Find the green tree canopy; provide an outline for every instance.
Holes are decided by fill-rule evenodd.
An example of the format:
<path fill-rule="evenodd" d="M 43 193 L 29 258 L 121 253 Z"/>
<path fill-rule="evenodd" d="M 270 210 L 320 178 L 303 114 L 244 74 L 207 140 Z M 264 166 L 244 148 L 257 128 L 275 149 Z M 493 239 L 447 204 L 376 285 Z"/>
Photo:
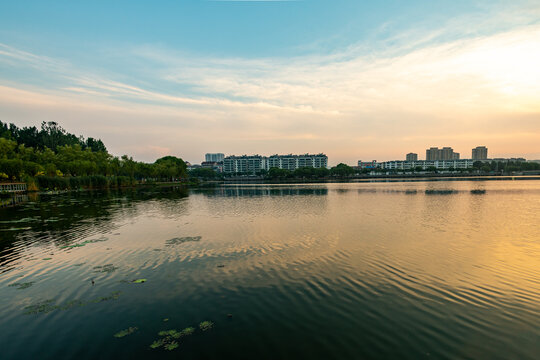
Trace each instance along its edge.
<path fill-rule="evenodd" d="M 351 176 L 354 175 L 355 171 L 353 168 L 343 163 L 341 163 L 336 166 L 331 168 L 330 170 L 330 174 L 334 176 L 345 177 Z"/>

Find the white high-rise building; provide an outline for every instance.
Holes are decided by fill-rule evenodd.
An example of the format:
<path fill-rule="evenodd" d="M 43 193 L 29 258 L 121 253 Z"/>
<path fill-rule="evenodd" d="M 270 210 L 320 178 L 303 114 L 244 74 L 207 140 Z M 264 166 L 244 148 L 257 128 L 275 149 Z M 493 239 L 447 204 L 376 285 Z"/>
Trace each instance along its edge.
<path fill-rule="evenodd" d="M 224 154 L 222 153 L 208 153 L 206 154 L 205 155 L 205 162 L 223 162 L 224 158 Z"/>

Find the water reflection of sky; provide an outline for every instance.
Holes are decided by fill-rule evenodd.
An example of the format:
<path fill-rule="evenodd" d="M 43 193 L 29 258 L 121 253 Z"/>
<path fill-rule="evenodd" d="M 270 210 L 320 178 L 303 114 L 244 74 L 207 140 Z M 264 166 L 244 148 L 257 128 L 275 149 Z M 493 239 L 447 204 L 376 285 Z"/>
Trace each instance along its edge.
<path fill-rule="evenodd" d="M 0 311 L 4 324 L 16 330 L 29 320 L 20 314 L 25 306 L 47 298 L 62 304 L 74 299 L 92 299 L 119 290 L 124 294 L 108 307 L 92 304 L 90 313 L 106 322 L 140 318 L 139 322 L 152 324 L 152 313 L 160 308 L 189 321 L 211 315 L 217 318 L 234 310 L 245 315 L 235 323 L 221 325 L 230 335 L 214 333 L 216 347 L 235 353 L 225 339 L 238 346 L 240 340 L 228 337 L 243 328 L 252 331 L 247 354 L 263 357 L 271 348 L 278 353 L 293 345 L 275 340 L 269 329 L 289 333 L 292 342 L 304 344 L 308 333 L 316 350 L 314 356 L 353 355 L 360 345 L 366 358 L 374 354 L 397 355 L 386 348 L 409 349 L 407 357 L 417 358 L 423 348 L 440 357 L 457 357 L 474 354 L 510 354 L 529 359 L 537 350 L 540 264 L 540 181 L 506 182 L 464 182 L 329 184 L 282 186 L 229 186 L 187 191 L 180 189 L 148 189 L 110 193 L 77 193 L 30 199 L 21 206 L 1 209 L 0 237 L 0 300 L 6 306 Z M 38 332 L 41 319 L 51 319 L 51 327 L 74 328 L 78 309 L 42 315 L 28 326 Z M 14 357 L 23 340 L 12 330 L 1 343 L 11 344 L 7 353 Z M 192 346 L 182 354 L 194 358 L 218 354 Z M 125 281 L 146 277 L 145 293 Z M 97 336 L 111 356 L 119 351 L 104 337 Z M 18 290 L 8 284 L 33 282 L 29 288 Z M 116 269 L 109 273 L 100 270 L 109 263 Z M 42 333 L 36 340 L 56 342 Z M 114 309 L 116 315 L 103 319 Z M 38 353 L 30 348 L 26 354 Z"/>

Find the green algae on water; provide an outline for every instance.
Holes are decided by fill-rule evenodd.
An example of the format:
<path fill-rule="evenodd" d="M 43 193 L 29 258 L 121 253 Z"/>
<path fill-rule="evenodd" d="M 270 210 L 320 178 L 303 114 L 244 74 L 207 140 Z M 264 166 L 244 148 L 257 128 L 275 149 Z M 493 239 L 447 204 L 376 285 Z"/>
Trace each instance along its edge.
<path fill-rule="evenodd" d="M 138 280 L 134 280 L 131 282 L 137 284 L 144 283 L 148 280 L 146 279 L 136 279 Z"/>
<path fill-rule="evenodd" d="M 164 336 L 176 338 L 176 339 L 181 337 L 180 332 L 179 332 L 176 330 L 173 329 L 171 330 L 160 331 L 158 334 L 160 336 Z"/>
<path fill-rule="evenodd" d="M 184 329 L 180 332 L 181 336 L 186 336 L 191 335 L 195 332 L 195 328 L 191 327 L 188 327 Z"/>
<path fill-rule="evenodd" d="M 94 269 L 95 269 L 94 272 L 109 273 L 111 273 L 115 271 L 119 267 L 116 267 L 112 264 L 105 264 L 107 265 L 99 266 L 95 266 Z"/>
<path fill-rule="evenodd" d="M 33 282 L 15 283 L 14 283 L 7 285 L 10 287 L 17 287 L 17 290 L 25 289 L 31 287 L 35 282 L 31 281 Z"/>
<path fill-rule="evenodd" d="M 14 231 L 29 230 L 32 228 L 30 227 L 18 227 L 20 228 L 15 227 L 11 227 L 11 228 L 4 229 L 0 229 L 0 231 Z"/>
<path fill-rule="evenodd" d="M 76 300 L 71 300 L 58 307 L 58 309 L 63 310 L 67 310 L 76 307 L 81 307 L 86 305 L 87 303 L 81 300 L 75 299 Z"/>
<path fill-rule="evenodd" d="M 212 329 L 214 325 L 214 323 L 210 321 L 204 321 L 199 324 L 199 327 L 202 331 L 206 331 Z"/>
<path fill-rule="evenodd" d="M 88 302 L 93 303 L 98 303 L 111 300 L 115 300 L 119 298 L 121 294 L 121 292 L 120 291 L 116 291 L 107 296 L 94 299 Z"/>
<path fill-rule="evenodd" d="M 181 244 L 187 242 L 198 242 L 203 238 L 200 236 L 195 236 L 193 237 L 178 237 L 170 239 L 166 241 L 166 246 L 172 246 Z"/>
<path fill-rule="evenodd" d="M 87 245 L 88 244 L 94 243 L 107 241 L 109 239 L 105 237 L 100 237 L 102 238 L 88 240 L 84 241 L 81 243 L 66 245 L 59 247 L 61 249 L 71 249 L 79 247 L 83 247 Z"/>
<path fill-rule="evenodd" d="M 173 350 L 178 348 L 179 344 L 177 340 L 185 336 L 191 335 L 195 332 L 195 328 L 191 327 L 188 327 L 180 331 L 173 329 L 160 331 L 158 334 L 161 338 L 153 342 L 150 346 L 150 348 L 155 349 L 162 347 L 167 350 Z"/>
<path fill-rule="evenodd" d="M 58 306 L 51 304 L 55 300 L 51 299 L 47 299 L 49 300 L 44 300 L 36 303 L 32 305 L 25 307 L 26 312 L 25 310 L 24 314 L 34 314 L 47 313 L 52 311 L 58 309 Z"/>
<path fill-rule="evenodd" d="M 150 348 L 155 349 L 160 347 L 164 345 L 164 340 L 162 339 L 161 339 L 154 341 L 150 346 Z"/>
<path fill-rule="evenodd" d="M 76 307 L 80 307 L 85 306 L 89 304 L 96 303 L 100 303 L 106 301 L 119 299 L 121 292 L 117 291 L 112 293 L 108 296 L 100 297 L 86 301 L 77 299 L 68 301 L 62 304 L 57 305 L 53 303 L 53 299 L 44 300 L 28 306 L 24 308 L 24 314 L 30 315 L 31 314 L 36 314 L 47 313 L 56 310 L 68 310 Z"/>
<path fill-rule="evenodd" d="M 48 257 L 46 258 L 41 259 L 43 260 L 52 260 L 52 258 Z"/>
<path fill-rule="evenodd" d="M 164 347 L 165 349 L 170 351 L 175 349 L 179 347 L 179 346 L 178 342 L 174 341 L 171 342 L 164 345 Z"/>
<path fill-rule="evenodd" d="M 130 327 L 126 329 L 124 329 L 122 330 L 113 335 L 114 337 L 119 338 L 121 338 L 130 335 L 138 330 L 138 327 Z"/>

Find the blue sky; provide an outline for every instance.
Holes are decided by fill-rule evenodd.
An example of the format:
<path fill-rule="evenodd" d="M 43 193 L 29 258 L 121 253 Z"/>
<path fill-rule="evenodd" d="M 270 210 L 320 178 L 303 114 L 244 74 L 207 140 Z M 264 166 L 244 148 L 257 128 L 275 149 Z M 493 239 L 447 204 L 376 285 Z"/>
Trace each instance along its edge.
<path fill-rule="evenodd" d="M 168 153 L 198 162 L 208 150 L 231 154 L 256 153 L 326 152 L 332 164 L 343 161 L 353 164 L 359 159 L 399 159 L 412 150 L 422 155 L 428 146 L 452 146 L 466 157 L 474 145 L 488 145 L 492 155 L 540 158 L 540 138 L 538 66 L 540 3 L 533 1 L 321 1 L 190 1 L 50 1 L 3 2 L 0 6 L 0 120 L 27 126 L 54 119 L 71 131 L 102 138 L 115 155 L 127 153 L 147 162 Z"/>

